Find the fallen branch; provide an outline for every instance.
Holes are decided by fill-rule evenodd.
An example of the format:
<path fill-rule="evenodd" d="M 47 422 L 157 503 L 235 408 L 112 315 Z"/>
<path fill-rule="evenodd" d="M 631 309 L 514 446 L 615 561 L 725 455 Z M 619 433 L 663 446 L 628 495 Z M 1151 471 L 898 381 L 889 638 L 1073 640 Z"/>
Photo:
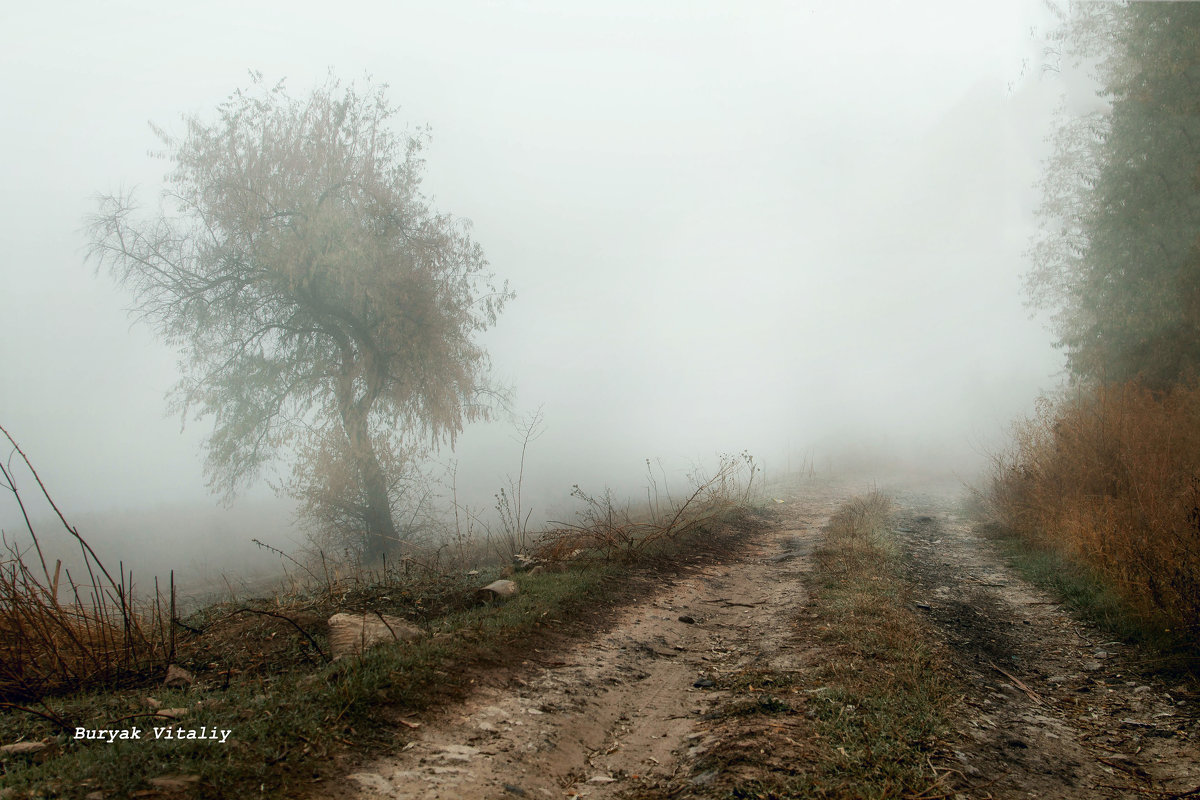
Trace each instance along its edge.
<path fill-rule="evenodd" d="M 1182 798 L 1200 796 L 1200 785 L 1194 788 L 1183 792 L 1175 792 L 1151 789 L 1135 786 L 1103 784 L 1095 784 L 1096 788 L 1107 788 L 1122 791 L 1131 791 L 1146 795 L 1152 795 L 1167 800 L 1179 800 Z"/>

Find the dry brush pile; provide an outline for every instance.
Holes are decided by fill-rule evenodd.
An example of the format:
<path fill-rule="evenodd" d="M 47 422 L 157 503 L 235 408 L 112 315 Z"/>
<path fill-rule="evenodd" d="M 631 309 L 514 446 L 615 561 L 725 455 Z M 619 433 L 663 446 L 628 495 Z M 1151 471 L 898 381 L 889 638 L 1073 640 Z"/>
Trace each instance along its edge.
<path fill-rule="evenodd" d="M 1133 383 L 1083 392 L 1056 404 L 1042 402 L 1037 415 L 1019 426 L 1012 451 L 996 460 L 989 501 L 1000 523 L 1035 545 L 1056 549 L 1093 567 L 1145 616 L 1177 631 L 1200 633 L 1200 388 L 1179 388 L 1157 393 Z"/>

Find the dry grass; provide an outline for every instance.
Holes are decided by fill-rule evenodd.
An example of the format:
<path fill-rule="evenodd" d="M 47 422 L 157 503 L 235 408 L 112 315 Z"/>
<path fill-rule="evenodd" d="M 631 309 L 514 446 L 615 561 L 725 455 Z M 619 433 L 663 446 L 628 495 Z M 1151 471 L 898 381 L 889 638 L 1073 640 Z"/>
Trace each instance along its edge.
<path fill-rule="evenodd" d="M 997 521 L 1033 545 L 1054 549 L 1095 569 L 1150 622 L 1194 634 L 1200 632 L 1200 388 L 1179 388 L 1159 394 L 1132 383 L 1079 394 L 1057 404 L 1043 403 L 1036 417 L 1019 426 L 1012 451 L 997 461 L 988 501 Z"/>
<path fill-rule="evenodd" d="M 135 604 L 126 585 L 87 585 L 87 598 L 81 597 L 81 586 L 68 580 L 65 590 L 75 599 L 69 604 L 59 603 L 54 584 L 39 579 L 10 547 L 7 560 L 0 568 L 0 702 L 23 701 L 75 689 L 105 685 L 120 685 L 158 669 L 164 669 L 170 658 L 170 641 L 163 601 Z"/>
<path fill-rule="evenodd" d="M 577 523 L 561 523 L 537 536 L 532 550 L 536 559 L 551 563 L 587 557 L 608 560 L 634 560 L 701 528 L 740 506 L 748 505 L 754 489 L 754 477 L 758 469 L 748 452 L 737 456 L 723 455 L 716 471 L 709 476 L 692 475 L 690 492 L 681 502 L 661 501 L 656 482 L 645 507 L 636 512 L 630 508 L 618 509 L 610 492 L 599 495 L 589 494 L 576 485 L 571 493 L 583 503 Z"/>
<path fill-rule="evenodd" d="M 86 542 L 61 514 L 31 463 L 7 431 L 0 427 L 0 434 L 6 437 L 69 534 L 79 545 L 82 569 L 87 573 L 87 581 L 76 581 L 59 560 L 50 570 L 37 535 L 30 521 L 10 463 L 0 466 L 1 485 L 13 495 L 24 516 L 31 543 L 25 551 L 5 539 L 0 564 L 0 704 L 42 699 L 45 695 L 98 686 L 119 686 L 145 677 L 148 672 L 165 669 L 174 653 L 174 600 L 165 600 L 156 585 L 153 601 L 140 601 L 135 597 L 132 574 L 126 575 L 122 567 L 115 580 Z M 36 556 L 36 566 L 31 566 L 30 549 Z"/>

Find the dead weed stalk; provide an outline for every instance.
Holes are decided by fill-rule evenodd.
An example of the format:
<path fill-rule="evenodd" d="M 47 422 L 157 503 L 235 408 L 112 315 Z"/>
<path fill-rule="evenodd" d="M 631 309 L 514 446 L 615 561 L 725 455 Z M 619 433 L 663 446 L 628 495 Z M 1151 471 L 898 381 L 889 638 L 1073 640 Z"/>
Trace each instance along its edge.
<path fill-rule="evenodd" d="M 126 573 L 122 564 L 115 579 L 79 532 L 68 523 L 26 455 L 2 426 L 0 431 L 13 447 L 9 460 L 0 466 L 0 486 L 11 493 L 21 511 L 32 544 L 25 549 L 4 537 L 0 544 L 0 701 L 38 700 L 46 695 L 88 687 L 119 685 L 165 667 L 173 655 L 174 583 L 172 575 L 169 600 L 156 589 L 153 602 L 135 600 L 133 572 Z M 77 581 L 58 559 L 51 570 L 16 481 L 12 463 L 14 455 L 20 458 L 65 529 L 78 545 L 87 581 Z M 36 565 L 30 565 L 30 548 L 36 556 Z"/>
<path fill-rule="evenodd" d="M 654 497 L 640 514 L 628 507 L 618 508 L 610 489 L 599 495 L 589 494 L 576 484 L 571 494 L 584 504 L 575 523 L 553 522 L 554 527 L 542 533 L 534 550 L 535 558 L 552 563 L 586 555 L 603 559 L 635 559 L 655 547 L 694 531 L 735 508 L 748 503 L 753 490 L 754 476 L 758 469 L 749 453 L 744 452 L 739 456 L 722 455 L 715 473 L 704 477 L 697 469 L 690 477 L 692 490 L 680 504 L 672 503 L 663 481 L 668 503 L 662 506 L 651 471 Z"/>

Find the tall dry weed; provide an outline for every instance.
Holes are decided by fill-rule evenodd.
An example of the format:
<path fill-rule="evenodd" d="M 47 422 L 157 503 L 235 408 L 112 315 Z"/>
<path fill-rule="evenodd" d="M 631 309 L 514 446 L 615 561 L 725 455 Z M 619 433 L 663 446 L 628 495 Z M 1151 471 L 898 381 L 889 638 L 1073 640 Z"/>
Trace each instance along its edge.
<path fill-rule="evenodd" d="M 0 434 L 12 447 L 8 458 L 0 462 L 0 488 L 7 491 L 23 515 L 30 543 L 25 548 L 0 536 L 0 705 L 91 687 L 121 685 L 143 679 L 150 673 L 163 670 L 174 655 L 174 580 L 166 598 L 158 590 L 156 581 L 153 601 L 136 598 L 132 573 L 126 573 L 122 564 L 115 579 L 79 532 L 65 520 L 29 459 L 2 425 Z M 80 546 L 79 562 L 87 578 L 76 581 L 59 560 L 51 571 L 18 485 L 14 461 L 22 463 L 69 536 Z"/>
<path fill-rule="evenodd" d="M 533 550 L 538 559 L 551 562 L 562 561 L 586 552 L 602 559 L 635 559 L 659 546 L 695 531 L 737 507 L 749 505 L 755 489 L 755 475 L 760 470 L 751 454 L 745 451 L 737 456 L 722 454 L 715 472 L 707 473 L 698 468 L 689 475 L 690 491 L 679 500 L 672 499 L 664 480 L 663 491 L 667 502 L 663 502 L 656 483 L 645 508 L 635 512 L 631 507 L 619 507 L 610 491 L 595 495 L 585 492 L 577 484 L 571 494 L 583 503 L 576 523 L 560 522 L 540 534 Z"/>
<path fill-rule="evenodd" d="M 1055 548 L 1094 567 L 1145 616 L 1200 634 L 1200 387 L 1178 388 L 1162 394 L 1132 383 L 1079 393 L 1058 403 L 1042 402 L 1035 417 L 1018 426 L 1011 451 L 996 460 L 989 501 L 1000 522 L 1034 544 Z"/>

